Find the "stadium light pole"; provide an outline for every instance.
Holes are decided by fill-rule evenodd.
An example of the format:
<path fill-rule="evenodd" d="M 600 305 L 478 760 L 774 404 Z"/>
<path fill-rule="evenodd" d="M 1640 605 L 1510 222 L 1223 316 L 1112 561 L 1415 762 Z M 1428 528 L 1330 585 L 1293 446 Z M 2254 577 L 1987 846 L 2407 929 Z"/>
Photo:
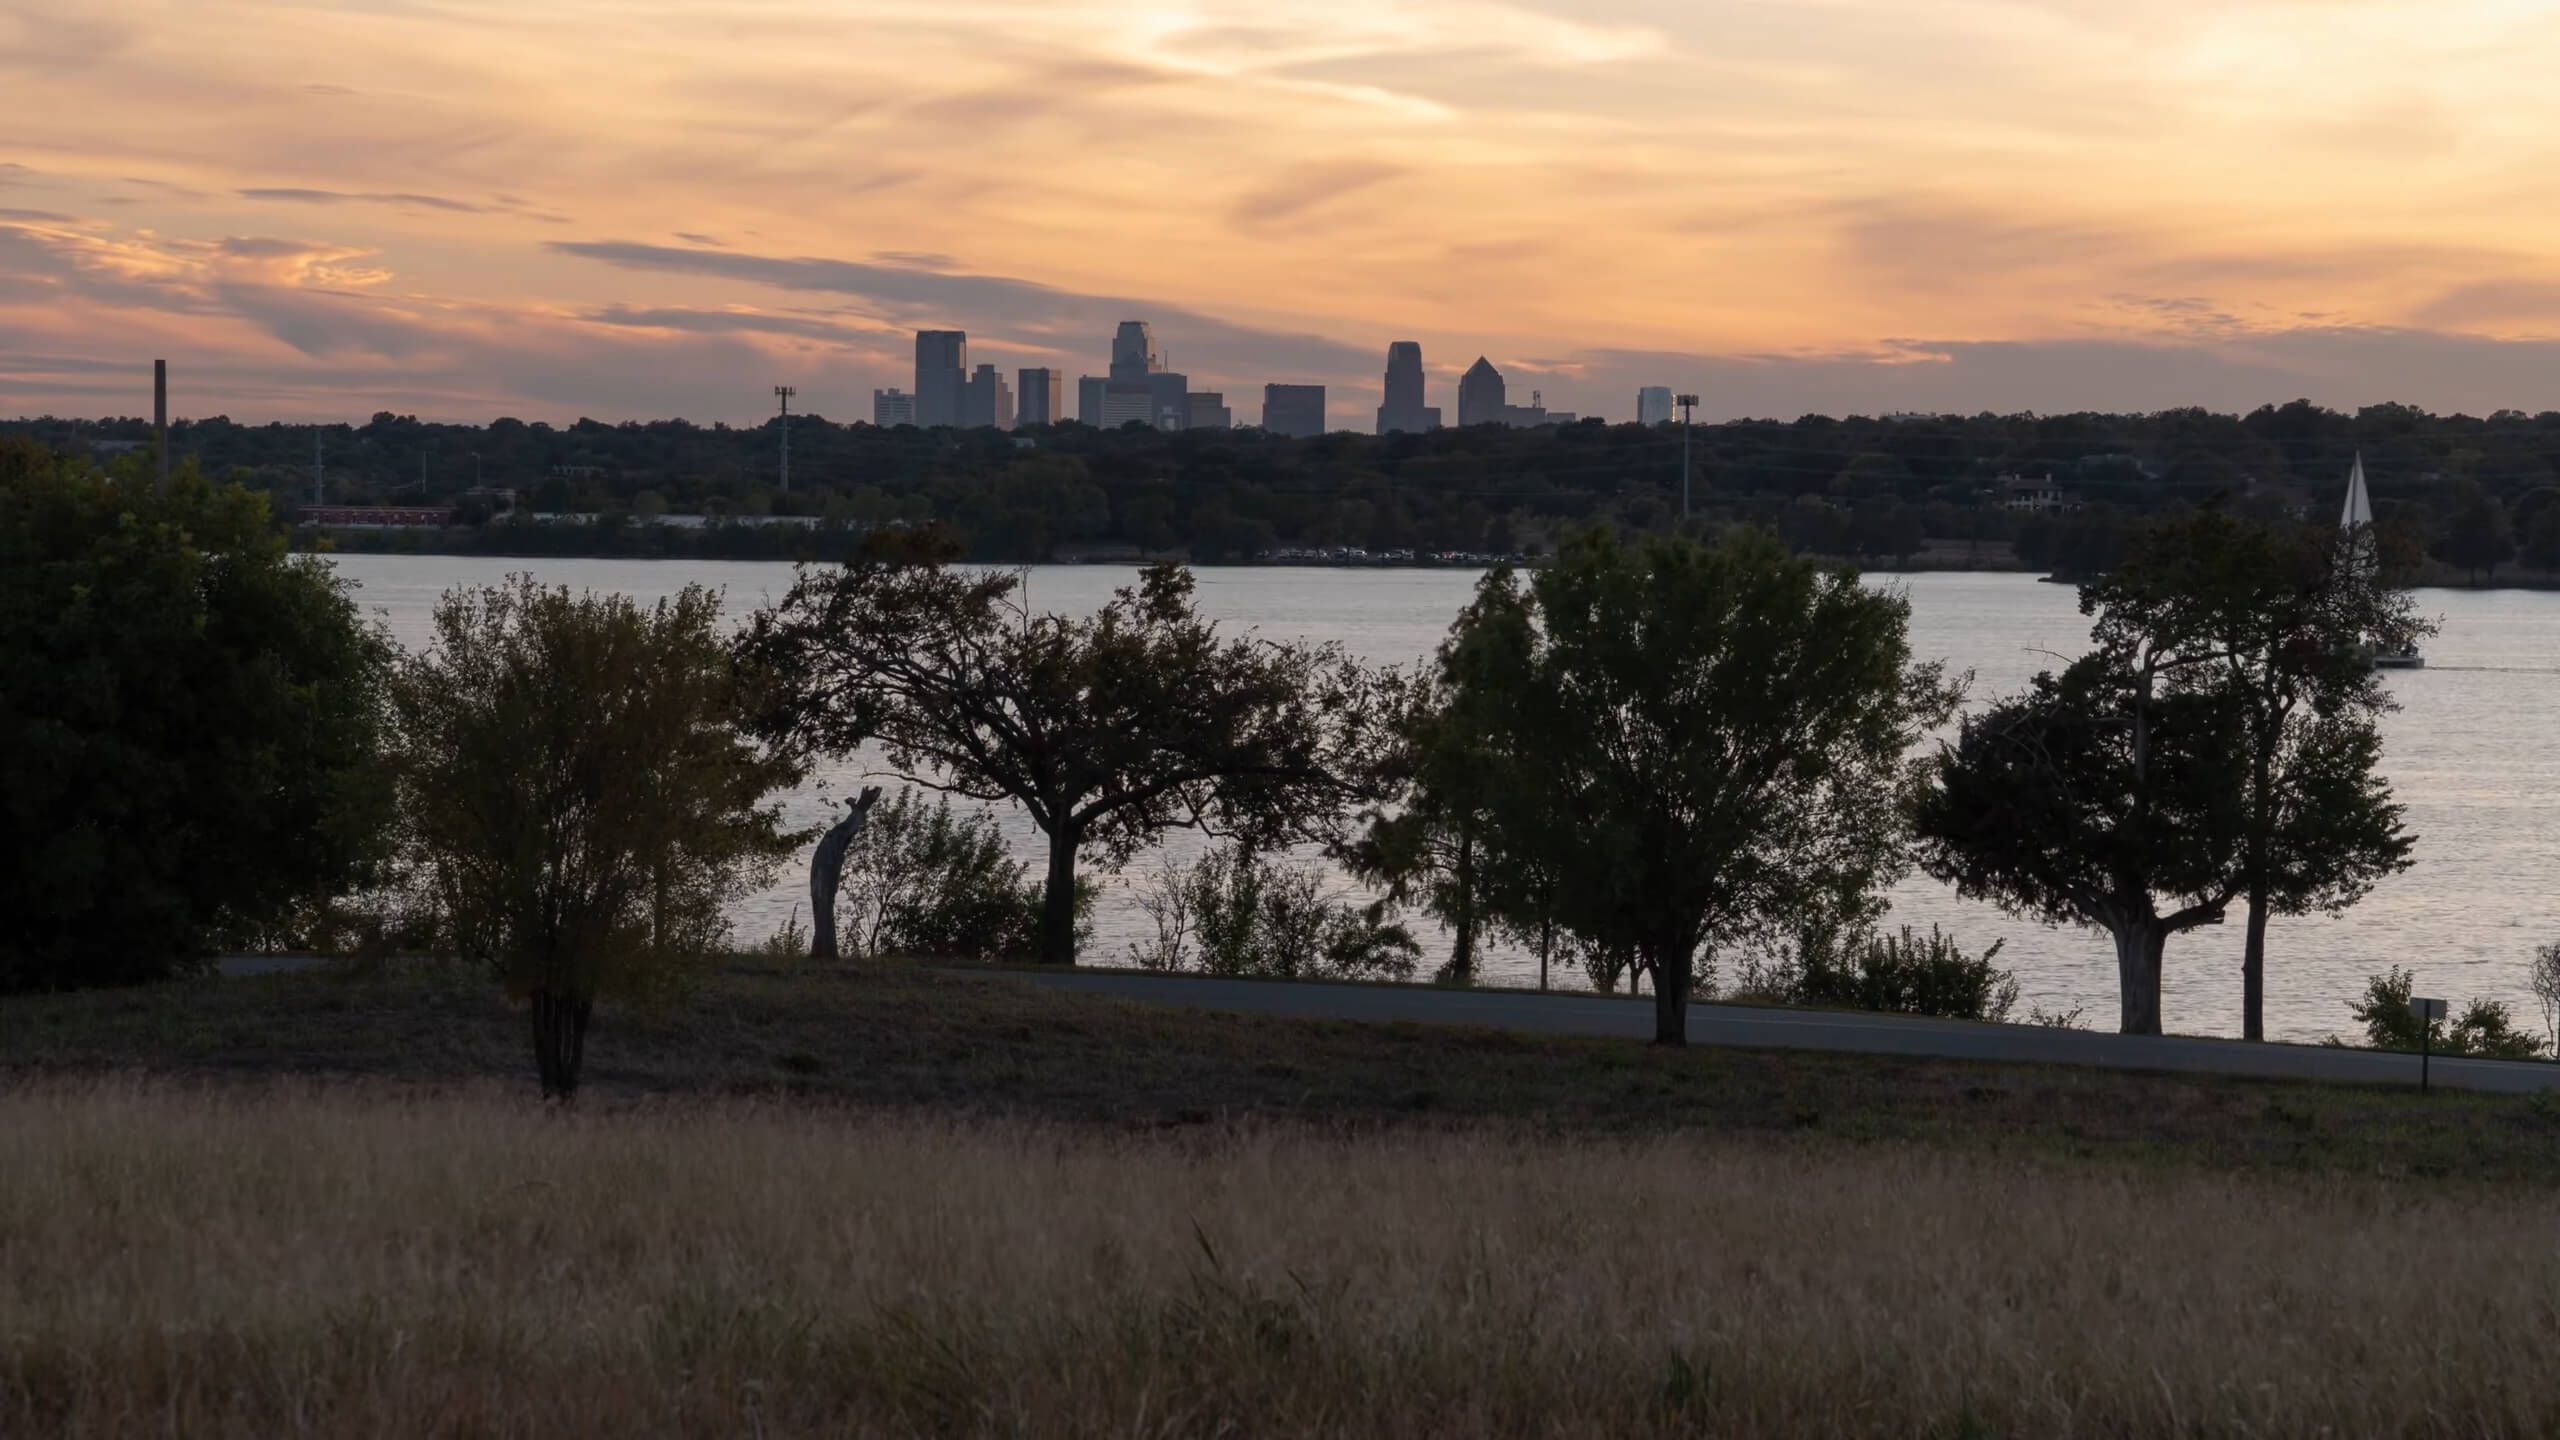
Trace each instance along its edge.
<path fill-rule="evenodd" d="M 1682 514 L 1685 523 L 1691 516 L 1691 430 L 1695 408 L 1700 398 L 1695 394 L 1683 393 L 1675 396 L 1675 402 L 1682 412 L 1683 420 L 1683 483 L 1682 487 L 1683 505 Z"/>

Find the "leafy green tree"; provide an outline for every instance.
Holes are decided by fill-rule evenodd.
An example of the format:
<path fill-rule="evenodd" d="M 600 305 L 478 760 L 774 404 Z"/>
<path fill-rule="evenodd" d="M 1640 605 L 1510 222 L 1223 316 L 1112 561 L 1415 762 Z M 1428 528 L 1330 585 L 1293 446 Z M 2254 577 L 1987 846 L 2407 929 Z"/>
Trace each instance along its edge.
<path fill-rule="evenodd" d="M 2493 577 L 2498 567 L 2516 558 L 2516 544 L 2502 504 L 2495 495 L 2472 484 L 2435 546 L 2436 557 L 2468 573 L 2475 585 Z"/>
<path fill-rule="evenodd" d="M 2210 509 L 2162 520 L 2137 535 L 2122 567 L 2083 588 L 2082 609 L 2094 615 L 2098 644 L 2154 658 L 2172 686 L 2212 691 L 2235 708 L 2246 765 L 2242 793 L 2244 837 L 2236 858 L 2248 912 L 2244 959 L 2244 1037 L 2263 1039 L 2266 940 L 2270 916 L 2344 912 L 2384 877 L 2406 868 L 2414 842 L 2377 771 L 2381 747 L 2378 719 L 2392 704 L 2369 659 L 2374 650 L 2405 652 L 2432 628 L 2418 618 L 2407 593 L 2382 583 L 2360 536 L 2341 541 L 2327 530 L 2261 526 Z"/>
<path fill-rule="evenodd" d="M 349 589 L 320 561 L 291 557 L 260 496 L 207 482 L 182 464 L 164 496 L 140 466 L 114 481 L 17 439 L 0 439 L 0 915 L 0 991 L 141 982 L 186 969 L 220 945 L 306 942 L 330 900 L 366 883 L 380 855 L 389 797 L 377 760 L 389 641 L 361 620 Z"/>
<path fill-rule="evenodd" d="M 484 963 L 529 1004 L 537 1070 L 545 1096 L 568 1100 L 579 1085 L 587 1031 L 600 993 L 664 998 L 689 963 L 715 951 L 726 937 L 728 905 L 770 877 L 805 837 L 785 831 L 768 797 L 800 777 L 795 759 L 759 748 L 738 727 L 744 692 L 720 637 L 718 596 L 695 585 L 645 611 L 626 597 L 547 589 L 521 574 L 503 586 L 448 592 L 436 606 L 434 647 L 400 662 L 391 687 L 405 859 L 417 896 L 444 943 Z"/>
<path fill-rule="evenodd" d="M 2520 557 L 2528 566 L 2548 574 L 2560 574 L 2560 502 L 2543 506 L 2534 518 Z"/>
<path fill-rule="evenodd" d="M 1359 798 L 1383 732 L 1380 686 L 1337 649 L 1225 636 L 1195 611 L 1193 577 L 1178 565 L 1155 565 L 1088 620 L 1030 614 L 1017 599 L 1018 575 L 957 572 L 929 555 L 876 555 L 828 573 L 805 574 L 781 604 L 757 616 L 740 649 L 769 685 L 759 719 L 764 733 L 798 748 L 842 755 L 875 738 L 910 781 L 977 800 L 1018 802 L 1050 841 L 1039 953 L 1045 963 L 1073 963 L 1077 858 L 1090 845 L 1117 867 L 1173 826 L 1199 826 L 1268 848 L 1332 837 L 1347 805 Z"/>
<path fill-rule="evenodd" d="M 1526 584 L 1506 568 L 1486 577 L 1443 652 L 1441 677 L 1474 728 L 1471 748 L 1509 757 L 1484 820 L 1489 854 L 1554 877 L 1547 915 L 1589 955 L 1624 956 L 1654 987 L 1658 1043 L 1685 1044 L 1687 1005 L 1704 957 L 1814 915 L 1869 918 L 1900 862 L 1907 751 L 1954 703 L 1936 667 L 1910 664 L 1906 601 L 1790 556 L 1763 532 L 1738 531 L 1711 549 L 1688 541 L 1650 539 L 1631 547 L 1602 532 L 1582 532 Z M 1530 903 L 1515 891 L 1505 908 Z"/>
<path fill-rule="evenodd" d="M 2225 697 L 2170 684 L 2163 669 L 2181 659 L 2144 649 L 2098 649 L 2061 672 L 2039 674 L 2028 691 L 1967 719 L 1954 742 L 1942 745 L 1912 815 L 1920 866 L 1961 893 L 2052 924 L 2084 924 L 2110 933 L 2118 955 L 2121 1030 L 2128 1034 L 2159 1034 L 2162 957 L 2168 937 L 2217 922 L 2242 888 L 2238 860 L 2243 838 L 2245 772 L 2240 719 Z"/>
<path fill-rule="evenodd" d="M 1485 853 L 1481 838 L 1490 804 L 1505 783 L 1506 756 L 1483 747 L 1483 725 L 1465 706 L 1481 702 L 1481 692 L 1457 688 L 1428 675 L 1400 688 L 1391 709 L 1393 740 L 1374 779 L 1383 800 L 1368 811 L 1366 829 L 1336 857 L 1361 881 L 1382 888 L 1393 905 L 1419 904 L 1452 932 L 1452 951 L 1438 978 L 1445 983 L 1472 984 L 1480 940 L 1496 887 L 1519 881 Z M 1461 662 L 1443 646 L 1442 669 Z"/>

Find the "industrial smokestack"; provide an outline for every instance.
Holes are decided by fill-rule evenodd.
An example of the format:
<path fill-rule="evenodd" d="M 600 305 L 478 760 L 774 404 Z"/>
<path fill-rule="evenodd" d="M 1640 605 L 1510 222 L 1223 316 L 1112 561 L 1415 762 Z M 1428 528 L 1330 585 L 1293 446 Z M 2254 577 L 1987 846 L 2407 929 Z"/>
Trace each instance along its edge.
<path fill-rule="evenodd" d="M 166 494 L 169 485 L 170 473 L 170 458 L 167 404 L 167 361 L 155 359 L 154 398 L 155 427 L 157 439 L 160 493 Z"/>

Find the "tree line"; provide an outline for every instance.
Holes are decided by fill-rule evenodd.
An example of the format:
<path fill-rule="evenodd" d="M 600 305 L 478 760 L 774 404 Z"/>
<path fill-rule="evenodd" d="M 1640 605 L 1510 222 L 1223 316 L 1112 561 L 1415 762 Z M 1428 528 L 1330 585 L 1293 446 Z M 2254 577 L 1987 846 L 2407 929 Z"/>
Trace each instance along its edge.
<path fill-rule="evenodd" d="M 2091 652 L 1959 717 L 1966 681 L 1910 653 L 1907 601 L 1747 526 L 1701 539 L 1578 528 L 1538 570 L 1493 569 L 1427 664 L 1377 669 L 1327 645 L 1227 632 L 1198 614 L 1189 570 L 1159 561 L 1091 616 L 1046 615 L 932 529 L 886 530 L 732 629 L 699 586 L 653 606 L 516 579 L 443 597 L 426 650 L 398 652 L 320 560 L 292 555 L 257 494 L 183 469 L 163 494 L 140 467 L 112 476 L 22 443 L 0 442 L 0 794 L 12 815 L 0 899 L 23 922 L 0 941 L 0 987 L 49 988 L 156 978 L 230 947 L 394 946 L 472 959 L 524 1000 L 545 1093 L 572 1094 L 599 995 L 667 996 L 688 965 L 729 945 L 729 907 L 811 846 L 816 949 L 831 954 L 848 865 L 865 900 L 852 946 L 1077 961 L 1093 868 L 1117 869 L 1180 827 L 1226 840 L 1218 867 L 1163 890 L 1161 962 L 1409 974 L 1416 945 L 1395 914 L 1430 913 L 1453 939 L 1443 978 L 1465 982 L 1489 933 L 1652 994 L 1660 1043 L 1684 1043 L 1688 1003 L 1723 973 L 1782 973 L 1807 997 L 1962 993 L 1966 1014 L 2005 1008 L 1995 974 L 1939 937 L 1879 936 L 1886 888 L 1914 867 L 2012 912 L 2113 936 L 2125 1033 L 2158 1033 L 2166 946 L 2189 928 L 2246 916 L 2245 1032 L 2260 1038 L 2270 917 L 2342 910 L 2408 864 L 2412 838 L 2378 770 L 2384 691 L 2370 657 L 2410 646 L 2425 628 L 2372 561 L 2371 539 L 2209 507 L 2160 516 L 2080 598 L 2095 628 Z M 1020 809 L 1045 839 L 1035 876 L 969 822 L 867 791 L 827 835 L 786 828 L 775 797 L 860 749 L 921 789 Z M 1379 903 L 1353 913 L 1293 894 L 1268 857 L 1319 846 L 1378 887 Z"/>
<path fill-rule="evenodd" d="M 382 412 L 363 425 L 240 425 L 219 417 L 174 426 L 173 447 L 209 474 L 265 492 L 288 519 L 311 495 L 316 439 L 330 504 L 457 504 L 469 523 L 441 533 L 343 535 L 338 544 L 526 554 L 567 553 L 844 560 L 864 532 L 891 524 L 937 527 L 972 560 L 1027 563 L 1111 548 L 1222 564 L 1289 547 L 1504 554 L 1548 551 L 1568 529 L 1600 525 L 1641 534 L 1755 525 L 1802 553 L 1904 564 L 1928 549 L 1944 563 L 2000 563 L 2013 541 L 2027 566 L 2084 576 L 2110 568 L 2130 528 L 2160 510 L 2217 503 L 2278 516 L 2336 516 L 2350 462 L 2362 453 L 2393 553 L 2479 580 L 2515 564 L 2560 573 L 2560 413 L 2438 416 L 2397 404 L 2339 413 L 2298 401 L 2234 417 L 2190 409 L 2141 415 L 1826 417 L 1700 425 L 1685 450 L 1678 427 L 1585 423 L 1530 431 L 1483 425 L 1414 435 L 1289 438 L 1248 430 L 1165 433 L 1134 425 L 1106 433 L 1073 423 L 1013 432 L 899 429 L 793 417 L 790 489 L 780 487 L 781 421 L 743 428 L 682 422 L 437 424 Z M 69 454 L 150 443 L 145 421 L 43 419 L 0 427 Z M 2004 476 L 2052 477 L 2082 510 L 2040 517 L 2003 508 Z M 512 489 L 524 510 L 598 517 L 573 526 L 488 525 L 480 487 Z M 639 523 L 662 513 L 811 517 L 815 528 L 676 528 Z"/>

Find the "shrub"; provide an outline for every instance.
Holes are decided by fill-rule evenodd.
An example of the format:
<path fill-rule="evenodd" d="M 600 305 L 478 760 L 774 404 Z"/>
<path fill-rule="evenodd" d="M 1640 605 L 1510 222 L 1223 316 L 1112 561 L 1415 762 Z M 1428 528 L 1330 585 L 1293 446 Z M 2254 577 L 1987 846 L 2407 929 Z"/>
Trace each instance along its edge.
<path fill-rule="evenodd" d="M 1317 869 L 1271 860 L 1247 846 L 1231 844 L 1186 866 L 1167 860 L 1136 900 L 1156 925 L 1156 939 L 1130 947 L 1131 959 L 1144 968 L 1260 978 L 1410 978 L 1420 955 L 1419 946 L 1404 926 L 1386 922 L 1383 905 L 1355 906 L 1329 896 Z"/>
<path fill-rule="evenodd" d="M 1993 965 L 2005 942 L 1995 942 L 1979 955 L 1968 955 L 1954 939 L 1934 926 L 1925 940 L 1906 925 L 1893 935 L 1865 935 L 1842 949 L 1811 948 L 1805 956 L 1800 996 L 1806 1003 L 1845 1006 L 1873 1011 L 2005 1022 L 2018 996 L 2018 986 L 2012 974 Z"/>
<path fill-rule="evenodd" d="M 1783 1003 L 1841 1007 L 1891 1013 L 2000 1022 L 2008 1019 L 2020 991 L 2013 974 L 1993 964 L 2005 942 L 1995 942 L 1979 955 L 1968 954 L 1955 939 L 1934 926 L 1925 938 L 1906 925 L 1893 935 L 1855 934 L 1845 938 L 1826 927 L 1808 931 L 1770 958 L 1745 961 L 1737 992 Z"/>
<path fill-rule="evenodd" d="M 2508 1008 L 2502 1001 L 2475 997 L 2449 1025 L 2438 1019 L 2422 1027 L 2411 1005 L 2415 973 L 2395 965 L 2387 973 L 2370 977 L 2364 999 L 2348 1003 L 2350 1012 L 2364 1028 L 2371 1048 L 2417 1052 L 2424 1036 L 2427 1047 L 2438 1053 L 2507 1059 L 2529 1059 L 2543 1053 L 2546 1041 L 2516 1030 Z"/>
<path fill-rule="evenodd" d="M 896 955 L 935 959 L 1029 958 L 1038 952 L 1043 884 L 1029 878 L 1029 866 L 1014 858 L 993 813 L 955 810 L 946 795 L 929 805 L 915 789 L 905 787 L 875 808 L 850 854 L 839 897 L 848 954 L 860 959 Z M 1090 913 L 1094 897 L 1091 881 L 1080 879 L 1075 905 L 1079 923 Z M 1079 945 L 1090 932 L 1079 924 Z"/>

